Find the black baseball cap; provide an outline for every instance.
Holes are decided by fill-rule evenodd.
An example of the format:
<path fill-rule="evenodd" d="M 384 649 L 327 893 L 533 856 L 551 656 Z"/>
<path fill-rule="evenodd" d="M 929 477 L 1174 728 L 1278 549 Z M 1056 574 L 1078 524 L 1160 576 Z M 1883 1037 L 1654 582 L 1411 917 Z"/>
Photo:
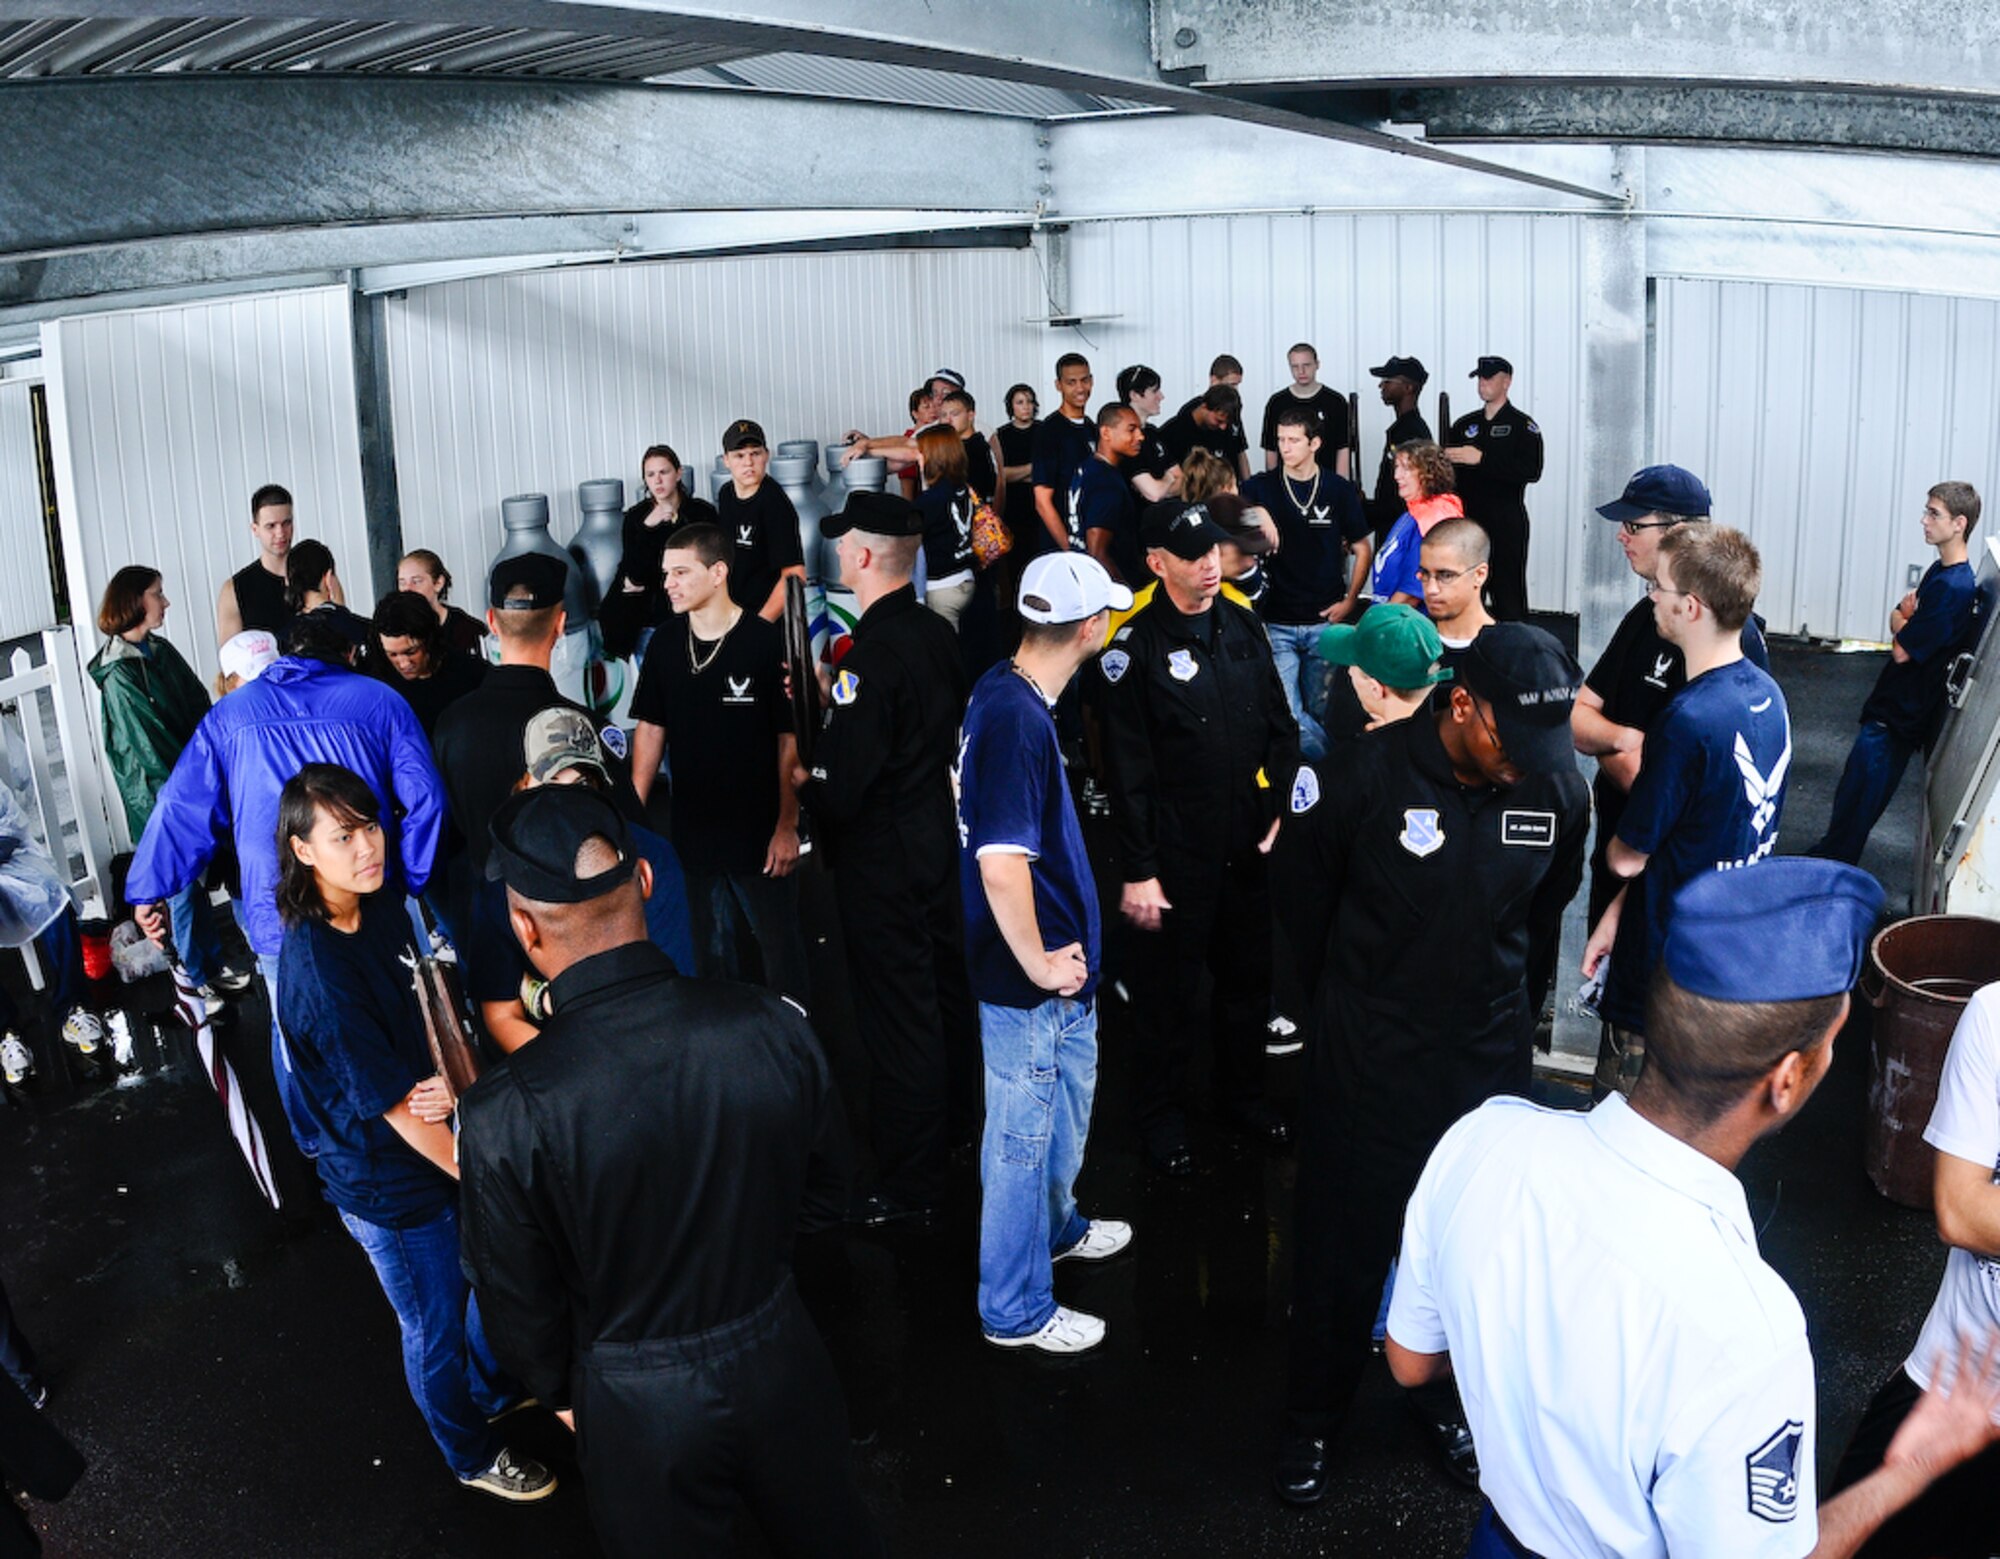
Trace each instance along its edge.
<path fill-rule="evenodd" d="M 1231 536 L 1215 520 L 1204 503 L 1187 503 L 1180 500 L 1165 500 L 1151 505 L 1143 516 L 1140 529 L 1141 543 L 1148 549 L 1158 547 L 1186 561 L 1198 559 Z"/>
<path fill-rule="evenodd" d="M 1262 556 L 1271 550 L 1270 541 L 1261 525 L 1247 517 L 1248 506 L 1238 493 L 1222 492 L 1213 495 L 1205 501 L 1211 518 L 1225 533 L 1227 539 L 1248 556 Z"/>
<path fill-rule="evenodd" d="M 860 530 L 887 537 L 921 536 L 924 528 L 924 517 L 915 505 L 898 494 L 857 490 L 848 494 L 841 513 L 822 521 L 821 536 L 834 539 L 852 530 Z"/>
<path fill-rule="evenodd" d="M 1495 355 L 1482 355 L 1477 360 L 1475 370 L 1468 376 L 1474 378 L 1487 377 L 1503 373 L 1511 376 L 1514 371 L 1511 362 L 1503 357 Z"/>
<path fill-rule="evenodd" d="M 1619 499 L 1597 506 L 1597 512 L 1605 519 L 1620 523 L 1657 513 L 1706 518 L 1711 514 L 1712 502 L 1709 490 L 1693 473 L 1674 465 L 1660 465 L 1641 469 L 1631 478 Z"/>
<path fill-rule="evenodd" d="M 570 904 L 595 900 L 633 877 L 637 855 L 627 825 L 610 798 L 584 786 L 543 785 L 514 794 L 496 811 L 489 828 L 491 843 L 486 869 L 487 878 L 500 880 L 523 897 L 545 903 Z M 615 848 L 620 860 L 609 870 L 579 880 L 573 865 L 586 840 L 601 836 Z"/>
<path fill-rule="evenodd" d="M 738 419 L 730 424 L 722 436 L 722 450 L 725 454 L 747 448 L 768 448 L 765 432 L 757 422 L 747 419 Z"/>
<path fill-rule="evenodd" d="M 1496 623 L 1481 631 L 1474 639 L 1459 674 L 1465 687 L 1492 706 L 1495 727 L 1509 761 L 1524 773 L 1566 773 L 1576 769 L 1569 715 L 1583 677 L 1580 667 L 1548 632 L 1522 623 Z"/>
<path fill-rule="evenodd" d="M 502 560 L 494 566 L 489 579 L 489 605 L 496 610 L 523 611 L 541 610 L 561 604 L 564 600 L 568 570 L 563 561 L 544 553 L 524 553 Z M 508 600 L 510 592 L 524 585 L 531 593 L 527 597 Z"/>
<path fill-rule="evenodd" d="M 1381 365 L 1369 370 L 1371 376 L 1381 379 L 1402 377 L 1420 386 L 1428 381 L 1428 372 L 1420 361 L 1412 357 L 1392 356 Z"/>

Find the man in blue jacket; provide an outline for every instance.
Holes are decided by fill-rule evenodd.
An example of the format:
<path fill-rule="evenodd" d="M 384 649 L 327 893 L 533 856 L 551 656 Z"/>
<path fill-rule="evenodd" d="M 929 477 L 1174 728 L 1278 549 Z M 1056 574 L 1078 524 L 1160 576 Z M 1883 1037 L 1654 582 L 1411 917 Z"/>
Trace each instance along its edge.
<path fill-rule="evenodd" d="M 383 802 L 383 821 L 397 848 L 407 892 L 420 894 L 430 876 L 444 815 L 444 796 L 427 741 L 408 703 L 386 685 L 347 669 L 348 640 L 336 631 L 307 617 L 292 629 L 285 654 L 258 677 L 218 703 L 201 722 L 159 794 L 128 873 L 126 895 L 147 934 L 161 941 L 167 932 L 161 904 L 201 876 L 222 838 L 232 838 L 240 866 L 239 913 L 269 995 L 273 1017 L 272 1058 L 281 1100 L 299 1146 L 310 1158 L 316 1149 L 290 1085 L 290 1063 L 278 1025 L 276 979 L 282 927 L 275 901 L 277 879 L 276 830 L 280 795 L 286 782 L 307 762 L 339 764 L 362 776 Z"/>

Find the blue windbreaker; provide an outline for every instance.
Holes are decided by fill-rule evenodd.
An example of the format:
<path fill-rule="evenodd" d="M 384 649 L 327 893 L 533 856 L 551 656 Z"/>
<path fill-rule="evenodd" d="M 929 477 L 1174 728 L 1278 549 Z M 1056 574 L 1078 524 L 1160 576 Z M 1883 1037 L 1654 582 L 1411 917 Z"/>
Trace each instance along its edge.
<path fill-rule="evenodd" d="M 126 899 L 135 905 L 164 901 L 199 877 L 226 831 L 235 841 L 247 938 L 258 955 L 277 956 L 284 936 L 275 901 L 277 878 L 276 831 L 280 795 L 285 783 L 310 761 L 342 765 L 366 780 L 383 804 L 382 821 L 410 892 L 421 892 L 431 873 L 445 813 L 444 793 L 427 742 L 407 701 L 381 682 L 317 660 L 285 656 L 272 664 L 253 682 L 222 699 L 201 722 L 160 792 L 128 874 Z"/>

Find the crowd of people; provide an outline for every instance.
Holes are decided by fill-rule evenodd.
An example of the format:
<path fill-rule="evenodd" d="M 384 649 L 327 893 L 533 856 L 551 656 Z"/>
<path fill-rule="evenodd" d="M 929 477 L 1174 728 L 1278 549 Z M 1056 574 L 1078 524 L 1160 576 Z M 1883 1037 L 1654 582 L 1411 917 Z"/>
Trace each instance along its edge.
<path fill-rule="evenodd" d="M 1954 1251 L 1939 1309 L 1816 1507 L 1812 1362 L 1796 1300 L 1759 1257 L 1733 1169 L 1751 1142 L 1795 1116 L 1825 1070 L 1882 892 L 1850 863 L 1942 712 L 1943 667 L 1970 630 L 1972 488 L 1939 483 L 1922 520 L 1939 560 L 1889 622 L 1894 642 L 1817 857 L 1774 859 L 1793 738 L 1755 614 L 1760 554 L 1680 467 L 1649 467 L 1601 509 L 1645 589 L 1588 675 L 1528 614 L 1526 489 L 1543 470 L 1542 429 L 1510 401 L 1511 363 L 1477 359 L 1478 408 L 1432 437 L 1417 406 L 1424 365 L 1395 355 L 1373 371 L 1393 416 L 1370 492 L 1358 486 L 1348 405 L 1301 342 L 1250 446 L 1236 358 L 1160 426 L 1161 375 L 1132 364 L 1100 406 L 1082 355 L 1057 360 L 1052 414 L 1020 383 L 990 438 L 961 375 L 942 369 L 912 393 L 904 435 L 851 435 L 849 453 L 887 457 L 903 491 L 853 491 L 824 525 L 860 617 L 836 664 L 789 661 L 779 619 L 804 556 L 758 423 L 730 423 L 717 503 L 692 497 L 671 446 L 647 449 L 602 627 L 640 666 L 628 729 L 559 696 L 549 666 L 567 624 L 565 563 L 533 552 L 491 567 L 482 620 L 456 607 L 445 561 L 416 549 L 366 620 L 276 484 L 251 496 L 253 559 L 220 590 L 218 702 L 161 632 L 170 604 L 156 568 L 120 569 L 99 612 L 106 749 L 137 845 L 125 897 L 215 1006 L 254 983 L 227 964 L 207 889 L 225 882 L 269 1001 L 285 1197 L 332 1204 L 399 1317 L 409 1390 L 454 1476 L 507 1501 L 544 1499 L 556 1477 L 506 1444 L 505 1417 L 536 1400 L 576 1426 L 597 1529 L 608 1553 L 719 1552 L 743 1503 L 780 1553 L 877 1553 L 882 1540 L 857 1485 L 839 1384 L 788 1273 L 801 1229 L 929 1227 L 945 1214 L 956 1145 L 977 1144 L 977 1325 L 995 1347 L 1074 1356 L 1104 1345 L 1106 1322 L 1058 1301 L 1055 1266 L 1118 1257 L 1141 1235 L 1075 1200 L 1091 1137 L 1101 993 L 1130 992 L 1138 1147 L 1154 1174 L 1191 1175 L 1198 1050 L 1218 1120 L 1298 1167 L 1290 1357 L 1274 1478 L 1281 1500 L 1313 1505 L 1376 1336 L 1450 1471 L 1486 1495 L 1474 1554 L 1848 1554 L 1893 1519 L 1870 1553 L 1971 1553 L 1997 1531 L 1999 1008 L 1980 997 L 1956 1042 L 1937 1121 L 1941 1228 Z M 818 1030 L 796 879 L 810 846 L 833 878 L 868 1084 L 863 1168 Z M 1594 1110 L 1528 1105 L 1537 1025 L 1558 984 L 1582 978 L 1604 1021 Z M 483 1077 L 459 1093 L 412 972 L 439 953 L 458 964 Z M 1575 971 L 1558 959 L 1561 915 L 1588 875 L 1590 933 Z M 1303 1050 L 1297 1114 L 1273 1106 L 1267 1071 Z M 1278 958 L 1294 960 L 1305 1031 L 1273 1005 Z M 1126 924 L 1117 968 L 1107 970 L 1101 896 Z M 1094 861 L 1080 818 L 1110 819 Z"/>

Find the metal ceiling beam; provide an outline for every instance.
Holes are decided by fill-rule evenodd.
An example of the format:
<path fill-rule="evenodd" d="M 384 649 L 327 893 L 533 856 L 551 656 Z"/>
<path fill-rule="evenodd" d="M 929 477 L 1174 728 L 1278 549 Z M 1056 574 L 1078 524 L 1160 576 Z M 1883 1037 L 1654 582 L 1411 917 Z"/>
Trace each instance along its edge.
<path fill-rule="evenodd" d="M 1689 82 L 1991 96 L 2000 90 L 1991 66 L 2000 53 L 2000 7 L 1933 0 L 1664 0 L 1650 5 L 1614 0 L 1401 0 L 1393 4 L 1327 4 L 1319 0 L 1155 0 L 1161 67 L 1190 72 L 1211 90 L 1280 84 L 1454 86 L 1502 81 L 1677 85 Z"/>
<path fill-rule="evenodd" d="M 1483 86 L 1405 90 L 1391 95 L 1393 116 L 1422 123 L 1433 140 L 1627 142 L 1779 146 L 1979 156 L 2000 156 L 2000 100 L 1705 86 Z"/>
<path fill-rule="evenodd" d="M 8 84 L 0 94 L 0 259 L 29 262 L 160 239 L 393 223 L 658 211 L 887 206 L 1033 214 L 1040 194 L 1036 129 L 1028 121 L 991 123 L 976 158 L 947 160 L 914 154 L 963 128 L 958 116 L 931 110 L 745 97 L 641 87 L 507 79 L 325 78 L 285 74 L 188 81 L 148 77 Z"/>
<path fill-rule="evenodd" d="M 610 36 L 665 38 L 757 52 L 789 51 L 887 62 L 1039 84 L 1270 126 L 1487 174 L 1587 199 L 1617 203 L 1617 192 L 1563 182 L 1502 162 L 1424 144 L 1379 124 L 1324 120 L 1280 106 L 1209 95 L 1162 72 L 1154 48 L 1154 5 L 1145 0 L 990 0 L 940 7 L 931 0 L 341 0 L 246 0 L 229 8 L 248 17 L 294 17 L 306 12 L 346 19 L 516 27 Z M 65 8 L 92 17 L 161 15 L 161 0 L 76 0 Z M 20 0 L 0 0 L 0 18 L 32 14 Z"/>

